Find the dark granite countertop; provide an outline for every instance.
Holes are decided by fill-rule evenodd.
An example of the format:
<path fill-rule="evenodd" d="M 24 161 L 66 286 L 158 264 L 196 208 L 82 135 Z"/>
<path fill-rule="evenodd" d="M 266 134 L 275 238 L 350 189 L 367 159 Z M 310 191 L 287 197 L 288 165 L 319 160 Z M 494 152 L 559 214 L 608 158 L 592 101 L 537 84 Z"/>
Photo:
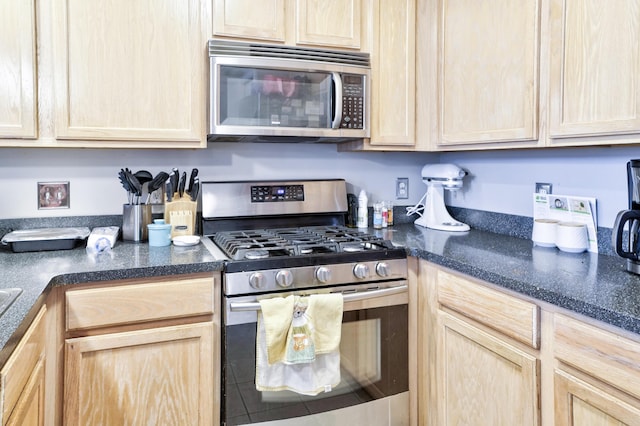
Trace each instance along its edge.
<path fill-rule="evenodd" d="M 466 233 L 450 233 L 432 230 L 408 223 L 381 230 L 368 229 L 406 248 L 409 254 L 522 294 L 630 331 L 640 334 L 640 277 L 626 272 L 623 259 L 613 256 L 589 253 L 571 254 L 548 248 L 534 247 L 532 242 L 527 239 L 474 229 Z M 50 289 L 54 286 L 80 283 L 222 270 L 223 265 L 202 244 L 192 247 L 156 247 L 119 241 L 111 252 L 96 256 L 90 254 L 82 247 L 71 250 L 54 252 L 14 253 L 0 249 L 1 288 L 19 287 L 24 291 L 0 319 L 0 367 L 4 363 Z"/>
<path fill-rule="evenodd" d="M 16 253 L 9 251 L 7 247 L 0 248 L 0 271 L 1 276 L 0 289 L 13 288 L 21 288 L 22 292 L 0 318 L 0 367 L 4 364 L 28 325 L 35 316 L 49 291 L 54 286 L 114 280 L 215 271 L 222 269 L 223 263 L 215 259 L 203 244 L 187 247 L 152 247 L 144 243 L 140 244 L 118 241 L 111 251 L 93 255 L 82 246 L 71 250 Z"/>
<path fill-rule="evenodd" d="M 425 228 L 412 224 L 406 224 L 375 232 L 399 245 L 405 246 L 412 255 L 522 294 L 618 327 L 631 332 L 640 334 L 640 276 L 626 272 L 624 259 L 617 256 L 601 255 L 587 252 L 576 254 L 562 252 L 557 249 L 534 246 L 531 240 L 492 233 L 473 229 L 466 233 L 443 232 Z"/>

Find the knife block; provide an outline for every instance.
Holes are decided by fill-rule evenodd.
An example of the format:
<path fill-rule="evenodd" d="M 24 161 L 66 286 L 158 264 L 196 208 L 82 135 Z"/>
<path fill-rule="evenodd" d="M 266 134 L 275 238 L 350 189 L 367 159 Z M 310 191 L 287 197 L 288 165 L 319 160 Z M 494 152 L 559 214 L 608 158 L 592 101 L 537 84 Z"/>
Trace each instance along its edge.
<path fill-rule="evenodd" d="M 171 237 L 172 238 L 183 235 L 194 235 L 195 231 L 196 211 L 197 203 L 191 200 L 189 196 L 183 196 L 181 199 L 176 192 L 175 196 L 171 202 L 165 202 L 164 219 L 166 224 L 172 224 Z"/>

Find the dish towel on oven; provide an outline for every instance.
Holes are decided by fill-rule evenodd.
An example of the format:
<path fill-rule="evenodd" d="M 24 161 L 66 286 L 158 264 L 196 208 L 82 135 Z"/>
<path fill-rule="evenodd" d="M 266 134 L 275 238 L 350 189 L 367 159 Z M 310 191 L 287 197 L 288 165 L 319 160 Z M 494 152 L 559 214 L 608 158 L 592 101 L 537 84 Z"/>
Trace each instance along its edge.
<path fill-rule="evenodd" d="M 329 391 L 340 383 L 340 355 L 339 348 L 341 333 L 343 303 L 341 294 L 319 294 L 308 297 L 289 296 L 285 298 L 276 298 L 260 300 L 261 310 L 258 316 L 258 323 L 256 347 L 256 389 L 260 391 L 271 391 L 288 390 L 307 395 L 315 395 L 321 392 Z"/>

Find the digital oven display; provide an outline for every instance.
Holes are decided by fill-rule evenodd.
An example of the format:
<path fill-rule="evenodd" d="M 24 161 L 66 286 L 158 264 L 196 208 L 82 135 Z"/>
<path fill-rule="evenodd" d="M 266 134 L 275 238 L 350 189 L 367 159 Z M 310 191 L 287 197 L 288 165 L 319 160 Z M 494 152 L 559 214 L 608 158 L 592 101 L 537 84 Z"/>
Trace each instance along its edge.
<path fill-rule="evenodd" d="M 251 202 L 281 202 L 300 201 L 304 201 L 304 185 L 261 185 L 259 186 L 251 186 Z"/>

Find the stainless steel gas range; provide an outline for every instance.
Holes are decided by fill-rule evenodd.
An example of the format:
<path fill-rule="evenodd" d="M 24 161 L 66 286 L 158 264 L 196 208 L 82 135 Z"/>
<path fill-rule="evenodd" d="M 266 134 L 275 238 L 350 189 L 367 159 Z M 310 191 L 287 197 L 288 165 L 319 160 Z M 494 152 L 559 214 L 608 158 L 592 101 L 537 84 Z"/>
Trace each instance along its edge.
<path fill-rule="evenodd" d="M 219 257 L 225 259 L 222 288 L 224 305 L 222 359 L 222 423 L 228 425 L 266 423 L 279 425 L 296 424 L 304 415 L 323 424 L 336 424 L 335 417 L 349 419 L 349 425 L 397 425 L 408 424 L 408 319 L 407 258 L 405 250 L 378 236 L 345 226 L 347 207 L 346 184 L 344 180 L 203 182 L 202 187 L 202 229 L 209 248 Z M 313 397 L 289 391 L 258 391 L 255 386 L 256 354 L 256 327 L 261 298 L 283 297 L 291 294 L 302 295 L 342 292 L 344 304 L 340 350 L 340 385 Z"/>

